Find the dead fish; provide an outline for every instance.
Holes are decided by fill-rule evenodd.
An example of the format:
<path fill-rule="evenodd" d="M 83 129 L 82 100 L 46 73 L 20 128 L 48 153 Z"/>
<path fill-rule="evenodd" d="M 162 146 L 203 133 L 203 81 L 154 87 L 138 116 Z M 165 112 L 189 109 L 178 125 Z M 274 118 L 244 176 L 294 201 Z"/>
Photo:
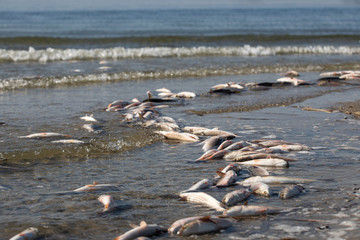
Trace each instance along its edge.
<path fill-rule="evenodd" d="M 144 221 L 141 221 L 140 226 L 134 226 L 134 228 L 123 234 L 115 238 L 114 240 L 130 240 L 135 239 L 139 237 L 150 237 L 156 235 L 158 235 L 167 231 L 167 229 L 163 227 L 156 224 L 148 224 Z"/>
<path fill-rule="evenodd" d="M 238 164 L 234 163 L 232 163 L 228 164 L 225 168 L 220 168 L 219 170 L 223 173 L 225 173 L 230 170 L 236 171 L 234 172 L 238 175 L 239 175 L 239 171 L 240 172 L 242 168 Z"/>
<path fill-rule="evenodd" d="M 205 161 L 209 159 L 209 157 L 210 157 L 215 153 L 218 151 L 215 149 L 211 149 L 207 151 L 201 156 L 197 159 L 196 158 L 196 162 L 203 161 Z"/>
<path fill-rule="evenodd" d="M 221 145 L 225 140 L 225 139 L 219 136 L 213 136 L 207 139 L 203 142 L 203 146 L 202 148 L 204 152 L 206 152 L 211 149 L 217 149 L 219 145 Z"/>
<path fill-rule="evenodd" d="M 238 150 L 245 147 L 250 145 L 250 144 L 244 141 L 239 141 L 241 142 L 236 142 L 226 147 L 225 150 Z"/>
<path fill-rule="evenodd" d="M 87 114 L 84 116 L 79 118 L 86 121 L 94 122 L 98 122 L 97 121 L 93 116 L 93 115 L 92 113 L 89 117 Z"/>
<path fill-rule="evenodd" d="M 263 159 L 258 159 L 247 161 L 243 161 L 239 162 L 239 164 L 248 165 L 262 166 L 275 167 L 289 167 L 289 163 L 286 161 L 282 159 L 276 158 L 267 158 Z"/>
<path fill-rule="evenodd" d="M 193 133 L 194 132 L 200 132 L 205 130 L 209 128 L 202 127 L 190 126 L 186 126 L 188 127 L 184 127 L 183 130 L 184 131 Z"/>
<path fill-rule="evenodd" d="M 107 111 L 116 111 L 123 110 L 127 105 L 131 104 L 130 102 L 122 100 L 118 100 L 116 101 L 115 101 L 109 104 L 106 110 Z"/>
<path fill-rule="evenodd" d="M 269 184 L 289 184 L 304 183 L 311 182 L 315 181 L 315 180 L 300 178 L 291 177 L 277 176 L 253 176 L 255 177 L 250 177 L 238 183 L 243 184 L 248 184 L 257 182 L 261 182 Z"/>
<path fill-rule="evenodd" d="M 60 137 L 72 137 L 69 135 L 59 133 L 49 132 L 44 132 L 42 133 L 37 133 L 31 134 L 24 136 L 19 136 L 19 138 L 43 138 Z"/>
<path fill-rule="evenodd" d="M 223 141 L 218 147 L 217 150 L 223 150 L 227 147 L 233 144 L 233 141 L 231 140 L 227 140 Z"/>
<path fill-rule="evenodd" d="M 299 144 L 295 144 L 291 145 L 285 144 L 286 145 L 281 145 L 270 147 L 268 148 L 273 149 L 280 149 L 286 151 L 307 151 L 311 150 L 311 148 L 305 145 Z"/>
<path fill-rule="evenodd" d="M 305 188 L 299 185 L 291 185 L 282 189 L 280 193 L 279 192 L 279 197 L 282 199 L 288 199 L 293 197 L 301 193 Z"/>
<path fill-rule="evenodd" d="M 215 198 L 208 194 L 203 192 L 183 192 L 185 193 L 180 193 L 181 200 L 187 201 L 193 203 L 201 204 L 209 207 L 216 210 L 217 211 L 223 211 L 224 209 L 224 205 L 219 201 L 215 199 Z"/>
<path fill-rule="evenodd" d="M 175 93 L 175 97 L 180 98 L 195 98 L 196 96 L 196 94 L 192 92 L 185 91 L 181 91 L 183 92 L 180 92 L 176 94 Z"/>
<path fill-rule="evenodd" d="M 232 185 L 237 181 L 238 177 L 238 176 L 234 170 L 230 170 L 225 173 L 219 172 L 218 170 L 217 174 L 222 177 L 221 178 L 216 185 L 216 187 L 226 187 Z"/>
<path fill-rule="evenodd" d="M 225 216 L 235 218 L 249 217 L 254 216 L 258 216 L 268 214 L 275 214 L 287 212 L 291 211 L 292 209 L 287 208 L 273 207 L 262 206 L 252 205 L 237 205 L 239 206 L 234 206 L 224 211 L 223 214 Z"/>
<path fill-rule="evenodd" d="M 201 131 L 194 131 L 193 133 L 197 135 L 213 136 L 217 136 L 226 137 L 227 139 L 231 139 L 237 137 L 237 135 L 233 133 L 227 131 L 219 130 L 218 128 L 214 128 L 212 129 L 208 129 Z"/>
<path fill-rule="evenodd" d="M 270 175 L 268 171 L 264 168 L 260 166 L 251 166 L 249 169 L 250 174 L 254 176 L 268 176 Z"/>
<path fill-rule="evenodd" d="M 207 158 L 207 160 L 218 159 L 220 159 L 230 151 L 226 150 L 222 149 L 224 150 L 217 150 L 213 153 L 215 154 L 213 154 Z"/>
<path fill-rule="evenodd" d="M 85 142 L 80 140 L 74 139 L 62 139 L 60 140 L 50 141 L 53 143 L 58 143 L 73 144 L 81 144 Z"/>
<path fill-rule="evenodd" d="M 264 147 L 269 147 L 281 145 L 287 144 L 285 145 L 292 145 L 297 143 L 293 143 L 281 140 L 255 140 L 252 142 L 256 142 L 255 143 L 260 145 Z"/>
<path fill-rule="evenodd" d="M 191 142 L 195 142 L 199 141 L 199 139 L 196 135 L 188 133 L 183 132 L 165 131 L 156 131 L 156 133 L 163 135 L 165 138 L 173 140 L 187 141 Z"/>
<path fill-rule="evenodd" d="M 33 227 L 31 227 L 26 229 L 20 233 L 16 235 L 9 239 L 12 240 L 32 240 L 36 238 L 37 238 L 38 229 Z"/>
<path fill-rule="evenodd" d="M 86 185 L 82 187 L 78 188 L 72 191 L 77 192 L 95 191 L 102 190 L 109 190 L 109 189 L 113 190 L 118 189 L 118 186 L 111 184 L 99 184 L 96 182 L 95 182 L 92 184 Z"/>
<path fill-rule="evenodd" d="M 104 205 L 104 209 L 103 209 L 102 213 L 107 213 L 112 211 L 116 209 L 115 203 L 112 196 L 110 195 L 102 195 L 98 197 L 98 201 L 99 201 Z"/>
<path fill-rule="evenodd" d="M 208 188 L 213 185 L 213 181 L 210 180 L 206 178 L 198 182 L 188 189 L 182 192 L 198 191 L 199 190 Z"/>
<path fill-rule="evenodd" d="M 231 155 L 230 156 L 231 153 L 225 157 L 225 159 L 233 161 L 240 162 L 251 160 L 268 158 L 281 159 L 285 160 L 286 161 L 296 161 L 295 159 L 284 157 L 282 156 L 269 153 L 265 153 L 261 152 L 253 151 L 246 152 L 242 151 L 236 151 L 236 152 Z"/>
<path fill-rule="evenodd" d="M 223 197 L 222 201 L 225 205 L 230 206 L 235 205 L 235 204 L 243 201 L 248 198 L 251 194 L 252 192 L 247 189 L 247 188 L 241 188 L 243 189 L 235 190 L 233 191 L 228 193 Z"/>
<path fill-rule="evenodd" d="M 98 132 L 100 131 L 101 133 L 101 127 L 98 125 L 96 125 L 92 123 L 90 124 L 85 124 L 81 127 L 83 128 L 87 130 L 89 131 L 87 132 Z"/>
<path fill-rule="evenodd" d="M 192 217 L 191 217 L 180 219 L 176 221 L 168 228 L 168 232 L 171 234 L 178 234 L 178 231 L 186 224 L 192 221 L 197 220 L 203 217 L 201 216 L 194 216 Z"/>
<path fill-rule="evenodd" d="M 266 183 L 260 182 L 253 182 L 255 183 L 246 184 L 242 184 L 242 186 L 247 186 L 250 190 L 251 191 L 255 194 L 264 196 L 269 197 L 272 195 L 272 192 L 270 188 Z"/>
<path fill-rule="evenodd" d="M 178 235 L 182 236 L 186 236 L 203 234 L 220 231 L 221 229 L 225 229 L 230 227 L 232 226 L 232 222 L 230 220 L 223 218 L 215 216 L 208 216 L 188 222 L 183 226 L 182 226 L 178 232 Z"/>
<path fill-rule="evenodd" d="M 164 88 L 156 89 L 157 92 L 167 93 L 171 93 L 172 92 L 168 89 L 163 87 Z"/>
<path fill-rule="evenodd" d="M 284 83 L 290 83 L 294 85 L 294 86 L 303 85 L 309 85 L 310 83 L 304 80 L 299 79 L 290 77 L 285 77 L 277 79 L 277 82 Z"/>

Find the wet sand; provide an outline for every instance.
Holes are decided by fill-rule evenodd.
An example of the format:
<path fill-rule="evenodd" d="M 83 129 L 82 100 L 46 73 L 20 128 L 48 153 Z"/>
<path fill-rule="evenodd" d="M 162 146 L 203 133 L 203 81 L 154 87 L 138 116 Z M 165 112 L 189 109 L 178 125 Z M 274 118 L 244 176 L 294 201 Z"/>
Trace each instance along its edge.
<path fill-rule="evenodd" d="M 352 116 L 356 118 L 360 118 L 360 101 L 355 101 L 353 102 L 342 102 L 337 104 L 341 106 L 335 106 L 334 108 L 339 111 Z"/>

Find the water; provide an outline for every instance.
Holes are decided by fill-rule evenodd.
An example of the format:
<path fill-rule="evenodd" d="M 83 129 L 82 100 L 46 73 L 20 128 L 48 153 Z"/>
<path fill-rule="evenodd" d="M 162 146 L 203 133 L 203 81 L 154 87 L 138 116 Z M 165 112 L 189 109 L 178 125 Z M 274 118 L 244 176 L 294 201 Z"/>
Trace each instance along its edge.
<path fill-rule="evenodd" d="M 358 9 L 337 8 L 321 9 L 305 9 L 255 9 L 104 11 L 42 12 L 1 12 L 0 17 L 0 160 L 1 222 L 3 226 L 0 235 L 4 240 L 31 226 L 38 227 L 41 239 L 112 239 L 130 229 L 129 223 L 138 224 L 143 220 L 168 227 L 175 220 L 189 216 L 215 214 L 210 209 L 178 200 L 178 193 L 204 178 L 212 178 L 217 168 L 227 166 L 223 159 L 199 165 L 192 162 L 202 154 L 201 145 L 165 141 L 150 128 L 143 128 L 124 121 L 120 113 L 103 111 L 114 100 L 146 99 L 146 91 L 166 87 L 174 92 L 193 91 L 198 96 L 160 110 L 163 115 L 173 117 L 181 127 L 194 125 L 231 131 L 238 134 L 242 140 L 268 138 L 302 143 L 314 148 L 308 152 L 286 154 L 298 160 L 286 169 L 268 169 L 272 174 L 317 179 L 314 183 L 304 185 L 305 193 L 293 199 L 281 200 L 276 196 L 282 186 L 273 186 L 276 195 L 266 198 L 251 196 L 249 204 L 296 207 L 301 209 L 291 213 L 237 221 L 232 228 L 220 233 L 201 236 L 198 239 L 277 239 L 281 238 L 328 239 L 352 239 L 360 234 L 357 228 L 360 213 L 358 193 L 359 165 L 359 121 L 338 112 L 330 113 L 303 111 L 302 107 L 331 108 L 341 102 L 358 100 L 358 82 L 349 80 L 345 86 L 317 86 L 319 75 L 323 71 L 359 69 L 359 27 Z M 210 87 L 216 84 L 228 82 L 275 82 L 279 74 L 293 68 L 301 73 L 300 78 L 312 82 L 316 85 L 276 87 L 265 91 L 245 91 L 240 94 L 224 95 L 208 94 Z M 49 140 L 25 139 L 17 137 L 37 132 L 57 132 L 67 134 L 86 143 L 78 145 L 54 144 Z M 94 181 L 120 185 L 119 190 L 73 194 L 55 194 L 73 190 Z M 111 194 L 123 207 L 120 211 L 101 216 L 95 214 L 103 209 L 97 199 L 100 194 Z M 92 114 L 100 120 L 101 132 L 89 132 L 82 127 L 85 122 L 78 118 L 86 114 Z M 220 200 L 233 187 L 207 192 Z M 165 235 L 159 239 L 177 238 Z"/>

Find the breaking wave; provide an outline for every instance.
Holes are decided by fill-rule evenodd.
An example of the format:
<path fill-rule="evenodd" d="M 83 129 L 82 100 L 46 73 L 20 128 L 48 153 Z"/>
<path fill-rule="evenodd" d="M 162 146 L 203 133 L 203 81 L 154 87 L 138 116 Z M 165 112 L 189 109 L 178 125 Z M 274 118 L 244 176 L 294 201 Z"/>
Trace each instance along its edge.
<path fill-rule="evenodd" d="M 80 49 L 60 49 L 50 48 L 38 50 L 30 46 L 28 50 L 16 50 L 0 49 L 0 62 L 38 62 L 45 63 L 51 61 L 91 60 L 104 59 L 111 59 L 115 60 L 120 59 L 148 58 L 185 57 L 214 56 L 264 56 L 287 55 L 304 55 L 309 54 L 326 55 L 330 54 L 343 55 L 356 55 L 360 54 L 360 47 L 352 46 L 301 46 L 255 46 L 245 45 L 236 47 L 207 47 L 203 46 L 195 47 L 153 47 L 131 48 L 118 47 L 112 48 Z"/>

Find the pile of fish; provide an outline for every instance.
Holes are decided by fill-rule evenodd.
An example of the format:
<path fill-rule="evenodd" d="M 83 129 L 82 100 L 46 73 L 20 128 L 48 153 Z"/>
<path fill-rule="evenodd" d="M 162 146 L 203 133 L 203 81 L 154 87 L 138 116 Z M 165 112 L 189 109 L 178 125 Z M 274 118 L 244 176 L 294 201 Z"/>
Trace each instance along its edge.
<path fill-rule="evenodd" d="M 123 122 L 154 129 L 154 133 L 171 140 L 190 142 L 202 142 L 202 149 L 205 153 L 193 162 L 209 163 L 220 160 L 232 162 L 223 168 L 216 171 L 216 176 L 212 179 L 204 178 L 189 188 L 179 193 L 179 198 L 184 201 L 200 205 L 213 210 L 213 215 L 191 216 L 175 221 L 168 227 L 151 224 L 141 221 L 139 225 L 115 238 L 116 239 L 133 239 L 163 234 L 185 236 L 218 232 L 229 228 L 240 218 L 253 217 L 270 214 L 279 214 L 296 210 L 296 208 L 288 208 L 271 206 L 253 205 L 249 204 L 256 195 L 267 197 L 271 200 L 277 195 L 277 199 L 288 199 L 303 194 L 305 184 L 315 181 L 310 179 L 271 175 L 265 167 L 287 167 L 296 160 L 282 155 L 292 151 L 310 151 L 311 148 L 303 144 L 277 140 L 244 140 L 234 133 L 214 128 L 190 126 L 180 127 L 174 119 L 161 114 L 160 109 L 168 107 L 172 104 L 182 104 L 184 98 L 190 99 L 196 97 L 196 93 L 186 92 L 174 93 L 167 89 L 157 89 L 158 97 L 153 97 L 151 91 L 147 92 L 147 98 L 140 102 L 136 97 L 130 101 L 118 100 L 109 104 L 105 111 L 120 113 L 123 118 Z M 247 89 L 254 89 L 263 87 L 274 86 L 279 84 L 304 85 L 311 83 L 295 78 L 300 75 L 295 71 L 289 71 L 275 83 L 271 82 L 242 84 L 233 82 L 216 85 L 210 88 L 210 93 L 239 93 Z M 84 143 L 83 141 L 71 138 L 68 134 L 49 132 L 31 134 L 19 137 L 28 139 L 55 138 L 54 143 Z M 100 184 L 96 182 L 76 189 L 70 192 L 75 193 L 103 191 L 118 189 L 118 185 L 108 184 Z M 323 72 L 320 76 L 328 78 L 337 78 L 341 80 L 352 79 L 360 79 L 360 71 Z M 114 211 L 120 207 L 110 194 L 102 194 L 97 199 L 105 206 L 99 214 L 106 214 Z M 38 228 L 31 227 L 14 236 L 9 240 L 34 239 L 38 238 Z M 93 115 L 86 115 L 80 119 L 91 123 L 84 124 L 83 128 L 91 132 L 100 131 L 101 127 Z M 210 194 L 230 188 L 220 201 Z M 283 184 L 283 189 L 276 194 L 272 186 Z"/>

